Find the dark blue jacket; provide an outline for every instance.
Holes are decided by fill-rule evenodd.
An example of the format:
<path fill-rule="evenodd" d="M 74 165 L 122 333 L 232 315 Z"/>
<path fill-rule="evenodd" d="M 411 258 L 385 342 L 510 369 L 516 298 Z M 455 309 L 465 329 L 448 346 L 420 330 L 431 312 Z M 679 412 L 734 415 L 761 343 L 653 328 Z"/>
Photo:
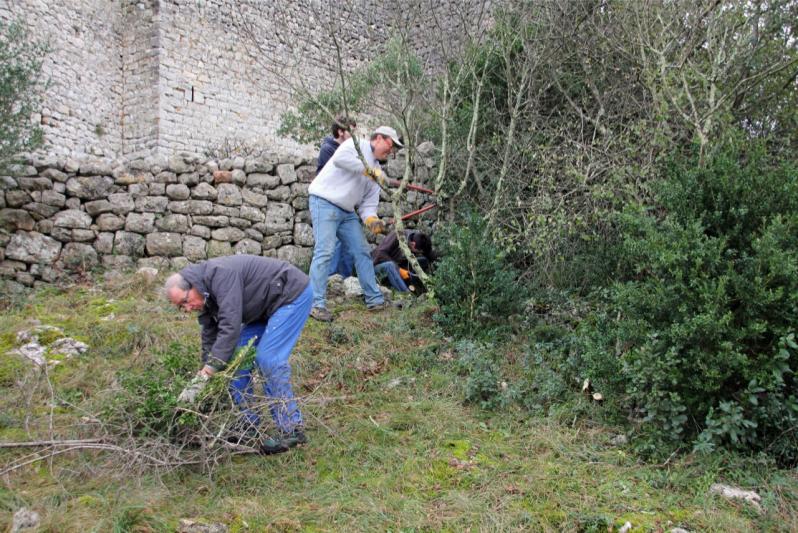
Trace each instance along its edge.
<path fill-rule="evenodd" d="M 318 157 L 317 169 L 316 173 L 318 174 L 340 145 L 332 136 L 328 136 L 323 140 Z"/>
<path fill-rule="evenodd" d="M 234 255 L 216 258 L 186 267 L 179 272 L 183 278 L 205 298 L 205 304 L 197 319 L 201 327 L 203 362 L 218 369 L 223 368 L 229 361 L 237 346 L 242 325 L 269 319 L 277 309 L 295 300 L 309 284 L 309 277 L 289 263 L 275 259 L 250 255 Z"/>

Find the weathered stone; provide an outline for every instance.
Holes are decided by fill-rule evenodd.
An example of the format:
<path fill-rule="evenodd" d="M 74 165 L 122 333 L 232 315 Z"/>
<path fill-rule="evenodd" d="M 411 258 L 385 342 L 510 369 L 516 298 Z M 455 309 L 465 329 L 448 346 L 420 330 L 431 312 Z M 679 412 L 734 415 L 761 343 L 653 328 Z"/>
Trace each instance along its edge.
<path fill-rule="evenodd" d="M 17 272 L 15 276 L 16 281 L 21 284 L 29 287 L 33 286 L 35 280 L 32 275 L 27 272 Z"/>
<path fill-rule="evenodd" d="M 40 514 L 34 510 L 22 507 L 14 513 L 10 530 L 11 533 L 22 533 L 28 531 L 38 530 L 41 522 Z M 43 356 L 41 356 L 41 365 L 42 367 L 45 363 Z"/>
<path fill-rule="evenodd" d="M 168 207 L 171 212 L 175 213 L 197 215 L 210 215 L 213 211 L 214 205 L 212 202 L 203 200 L 188 200 L 184 201 L 177 201 L 169 202 Z"/>
<path fill-rule="evenodd" d="M 101 260 L 103 267 L 110 269 L 123 270 L 132 268 L 135 263 L 134 258 L 126 255 L 104 255 Z M 141 236 L 135 235 L 139 238 Z"/>
<path fill-rule="evenodd" d="M 152 256 L 163 256 L 168 257 L 179 256 L 183 254 L 182 236 L 177 233 L 164 232 L 162 233 L 150 233 L 146 238 L 146 249 L 148 254 Z"/>
<path fill-rule="evenodd" d="M 268 203 L 268 198 L 266 195 L 260 194 L 249 189 L 246 188 L 242 190 L 242 198 L 244 203 L 254 206 L 259 207 L 265 207 Z"/>
<path fill-rule="evenodd" d="M 232 172 L 229 170 L 218 170 L 213 173 L 213 183 L 216 185 L 226 183 L 232 183 L 233 179 L 232 176 Z"/>
<path fill-rule="evenodd" d="M 69 177 L 66 173 L 60 171 L 54 168 L 48 168 L 40 173 L 40 176 L 50 179 L 55 182 L 66 183 Z"/>
<path fill-rule="evenodd" d="M 70 173 L 74 173 L 78 171 L 80 167 L 80 162 L 73 158 L 67 158 L 64 164 L 63 168 L 65 172 Z"/>
<path fill-rule="evenodd" d="M 306 165 L 308 166 L 301 166 L 296 169 L 296 173 L 298 181 L 300 182 L 309 184 L 312 181 L 316 174 L 316 170 L 314 166 Z"/>
<path fill-rule="evenodd" d="M 245 163 L 244 169 L 247 174 L 258 173 L 268 173 L 272 171 L 274 167 L 273 163 L 260 158 L 254 158 L 252 159 L 247 159 Z"/>
<path fill-rule="evenodd" d="M 167 197 L 161 196 L 149 196 L 140 198 L 135 200 L 136 210 L 144 212 L 162 213 L 166 211 L 169 200 Z"/>
<path fill-rule="evenodd" d="M 18 179 L 20 189 L 30 191 L 43 191 L 51 189 L 53 184 L 50 179 L 42 177 L 22 177 Z"/>
<path fill-rule="evenodd" d="M 32 231 L 35 225 L 35 221 L 28 211 L 20 209 L 13 209 L 8 208 L 0 210 L 0 227 L 12 232 L 17 230 Z"/>
<path fill-rule="evenodd" d="M 146 234 L 154 231 L 155 213 L 142 213 L 132 212 L 127 215 L 125 223 L 125 230 L 131 232 Z"/>
<path fill-rule="evenodd" d="M 277 176 L 273 176 L 268 174 L 254 173 L 247 176 L 247 186 L 265 189 L 270 189 L 280 184 L 280 178 Z"/>
<path fill-rule="evenodd" d="M 35 218 L 42 219 L 51 217 L 60 211 L 59 207 L 37 202 L 33 202 L 24 205 L 23 208 L 31 213 Z M 70 207 L 66 203 L 65 201 L 65 207 Z"/>
<path fill-rule="evenodd" d="M 293 217 L 294 213 L 293 209 L 290 205 L 282 203 L 270 202 L 266 209 L 266 220 L 265 222 L 267 229 L 264 233 L 270 235 L 280 231 L 293 230 Z"/>
<path fill-rule="evenodd" d="M 98 234 L 94 243 L 94 247 L 97 252 L 101 254 L 111 254 L 113 251 L 113 247 L 114 237 L 113 233 L 108 232 L 104 232 Z"/>
<path fill-rule="evenodd" d="M 98 258 L 96 250 L 90 245 L 79 243 L 67 243 L 63 248 L 60 258 L 66 268 L 73 269 L 78 269 L 83 270 L 91 268 L 98 264 Z"/>
<path fill-rule="evenodd" d="M 223 183 L 217 186 L 217 203 L 228 206 L 237 206 L 242 204 L 242 197 L 240 189 L 235 185 L 227 183 Z"/>
<path fill-rule="evenodd" d="M 55 182 L 54 181 L 53 187 L 53 191 L 60 194 L 64 194 L 66 191 L 66 187 L 65 183 Z"/>
<path fill-rule="evenodd" d="M 143 236 L 138 234 L 125 231 L 116 231 L 114 239 L 114 254 L 138 257 L 144 255 L 144 250 L 145 240 Z"/>
<path fill-rule="evenodd" d="M 234 169 L 231 174 L 232 182 L 238 186 L 242 186 L 246 184 L 247 179 L 246 175 L 243 170 L 239 169 Z"/>
<path fill-rule="evenodd" d="M 309 206 L 308 197 L 306 196 L 297 196 L 292 199 L 290 205 L 298 210 L 307 210 Z"/>
<path fill-rule="evenodd" d="M 77 242 L 88 242 L 94 240 L 96 236 L 94 231 L 90 229 L 72 229 L 71 234 L 71 240 Z"/>
<path fill-rule="evenodd" d="M 20 177 L 37 176 L 37 171 L 35 167 L 31 165 L 25 165 L 13 164 L 8 166 L 8 172 L 13 176 Z"/>
<path fill-rule="evenodd" d="M 84 204 L 87 213 L 92 216 L 95 216 L 113 211 L 113 206 L 107 199 L 102 199 L 88 202 Z"/>
<path fill-rule="evenodd" d="M 69 197 L 65 202 L 65 207 L 68 209 L 72 209 L 79 210 L 81 205 L 81 201 L 79 198 L 75 197 Z"/>
<path fill-rule="evenodd" d="M 304 223 L 297 223 L 294 227 L 293 240 L 296 245 L 303 246 L 313 246 L 315 241 L 314 240 L 312 227 L 308 224 Z"/>
<path fill-rule="evenodd" d="M 105 161 L 86 161 L 80 164 L 79 174 L 86 176 L 89 176 L 112 175 L 113 169 L 110 163 Z"/>
<path fill-rule="evenodd" d="M 166 187 L 166 194 L 170 199 L 175 200 L 187 200 L 190 196 L 190 191 L 187 185 L 177 183 L 179 184 L 171 184 Z"/>
<path fill-rule="evenodd" d="M 53 190 L 46 191 L 42 191 L 41 203 L 42 203 L 56 207 L 63 207 L 65 204 L 66 196 L 57 192 Z"/>
<path fill-rule="evenodd" d="M 207 256 L 206 249 L 207 245 L 206 240 L 200 237 L 192 236 L 185 236 L 183 239 L 183 255 L 193 261 L 205 260 Z"/>
<path fill-rule="evenodd" d="M 92 217 L 86 213 L 78 210 L 70 209 L 69 210 L 59 211 L 53 218 L 53 222 L 55 226 L 69 228 L 79 228 L 88 229 L 92 223 Z"/>
<path fill-rule="evenodd" d="M 178 183 L 177 173 L 166 171 L 162 171 L 154 176 L 154 180 L 156 183 L 167 184 L 173 184 Z"/>
<path fill-rule="evenodd" d="M 52 220 L 48 219 L 44 219 L 36 222 L 35 231 L 45 234 L 49 234 L 54 226 Z"/>
<path fill-rule="evenodd" d="M 149 194 L 149 188 L 148 184 L 140 183 L 129 185 L 127 189 L 132 198 L 134 199 L 146 196 Z"/>
<path fill-rule="evenodd" d="M 156 226 L 160 231 L 183 233 L 188 232 L 189 224 L 188 216 L 181 214 L 174 214 L 172 215 L 168 215 L 160 219 L 156 220 Z"/>
<path fill-rule="evenodd" d="M 102 198 L 107 196 L 114 183 L 110 177 L 104 176 L 83 176 L 70 178 L 66 184 L 67 190 L 71 195 L 84 200 L 93 200 Z"/>
<path fill-rule="evenodd" d="M 237 207 L 232 207 L 221 205 L 214 205 L 213 214 L 216 215 L 221 215 L 231 217 L 238 217 L 240 213 L 240 209 Z"/>
<path fill-rule="evenodd" d="M 125 224 L 125 220 L 120 217 L 113 214 L 103 214 L 98 217 L 96 222 L 98 230 L 103 231 L 115 231 L 123 228 Z"/>
<path fill-rule="evenodd" d="M 310 264 L 310 261 L 312 257 L 312 248 L 304 248 L 290 245 L 288 246 L 284 246 L 278 249 L 277 257 L 282 260 L 286 261 L 296 266 L 304 267 Z"/>
<path fill-rule="evenodd" d="M 191 172 L 194 168 L 181 157 L 179 156 L 174 156 L 168 159 L 168 168 L 174 172 L 178 174 Z"/>
<path fill-rule="evenodd" d="M 118 185 L 125 186 L 137 184 L 143 184 L 151 182 L 154 180 L 154 176 L 148 172 L 137 172 L 133 173 L 123 172 L 115 176 L 115 183 Z"/>
<path fill-rule="evenodd" d="M 185 173 L 178 175 L 178 182 L 189 187 L 197 185 L 200 181 L 198 172 L 192 172 L 190 173 Z"/>
<path fill-rule="evenodd" d="M 163 270 L 168 270 L 170 267 L 170 263 L 168 258 L 164 257 L 159 257 L 147 257 L 139 258 L 136 263 L 139 270 L 144 269 L 151 269 L 156 271 Z"/>
<path fill-rule="evenodd" d="M 289 185 L 297 181 L 297 175 L 294 166 L 291 164 L 281 164 L 277 166 L 276 171 L 283 185 Z"/>
<path fill-rule="evenodd" d="M 25 204 L 31 202 L 32 198 L 28 192 L 20 190 L 10 190 L 5 192 L 5 198 L 6 202 L 9 207 L 20 207 Z"/>
<path fill-rule="evenodd" d="M 356 298 L 363 295 L 363 290 L 361 286 L 357 277 L 349 277 L 343 280 L 343 286 L 344 296 L 347 298 Z"/>
<path fill-rule="evenodd" d="M 242 239 L 246 236 L 243 231 L 237 228 L 231 227 L 217 229 L 212 231 L 212 238 L 218 241 L 224 241 L 235 242 Z"/>
<path fill-rule="evenodd" d="M 232 247 L 230 243 L 225 241 L 220 241 L 212 240 L 207 243 L 207 257 L 209 258 L 230 255 L 232 254 Z"/>
<path fill-rule="evenodd" d="M 436 154 L 436 149 L 434 143 L 430 141 L 426 141 L 419 144 L 416 148 L 418 154 L 423 157 L 432 157 Z"/>
<path fill-rule="evenodd" d="M 262 210 L 256 207 L 252 207 L 247 205 L 242 205 L 240 209 L 240 217 L 247 220 L 255 222 L 262 222 L 266 220 L 266 217 Z"/>
<path fill-rule="evenodd" d="M 196 199 L 203 200 L 215 200 L 217 197 L 217 191 L 212 185 L 203 182 L 194 187 L 191 191 L 191 197 Z"/>
<path fill-rule="evenodd" d="M 259 242 L 263 240 L 263 234 L 259 231 L 253 228 L 248 228 L 244 230 L 248 238 L 255 240 Z"/>
<path fill-rule="evenodd" d="M 0 263 L 0 275 L 7 276 L 11 276 L 18 271 L 23 271 L 27 270 L 28 266 L 25 262 L 9 260 L 5 260 Z"/>
<path fill-rule="evenodd" d="M 254 240 L 250 239 L 243 239 L 238 242 L 233 248 L 233 254 L 243 254 L 260 255 L 262 252 L 262 248 L 260 243 Z"/>
<path fill-rule="evenodd" d="M 204 239 L 210 239 L 211 234 L 211 230 L 208 226 L 201 225 L 194 223 L 189 230 L 189 234 L 200 237 Z"/>
<path fill-rule="evenodd" d="M 226 158 L 219 161 L 219 168 L 222 170 L 229 171 L 233 169 L 233 163 L 232 159 L 228 158 Z"/>
<path fill-rule="evenodd" d="M 291 189 L 287 186 L 280 186 L 273 189 L 266 191 L 266 194 L 269 199 L 274 201 L 283 202 L 287 201 L 291 196 Z"/>
<path fill-rule="evenodd" d="M 250 227 L 253 223 L 250 221 L 242 218 L 236 217 L 230 217 L 230 225 L 236 228 L 244 229 Z"/>
<path fill-rule="evenodd" d="M 56 260 L 61 250 L 61 243 L 50 237 L 41 234 L 37 232 L 25 232 L 19 231 L 12 236 L 10 241 L 5 249 L 5 257 L 28 263 L 50 263 Z"/>
<path fill-rule="evenodd" d="M 153 196 L 164 196 L 166 189 L 166 183 L 149 183 L 148 186 L 148 195 Z"/>
<path fill-rule="evenodd" d="M 309 210 L 296 210 L 294 219 L 295 223 L 301 223 L 312 224 L 312 220 L 311 215 Z"/>
<path fill-rule="evenodd" d="M 65 243 L 72 241 L 72 230 L 68 228 L 58 227 L 53 227 L 50 232 L 50 236 L 60 242 Z"/>
<path fill-rule="evenodd" d="M 225 216 L 193 216 L 192 221 L 196 224 L 198 224 L 210 227 L 226 227 L 229 223 L 229 217 Z"/>

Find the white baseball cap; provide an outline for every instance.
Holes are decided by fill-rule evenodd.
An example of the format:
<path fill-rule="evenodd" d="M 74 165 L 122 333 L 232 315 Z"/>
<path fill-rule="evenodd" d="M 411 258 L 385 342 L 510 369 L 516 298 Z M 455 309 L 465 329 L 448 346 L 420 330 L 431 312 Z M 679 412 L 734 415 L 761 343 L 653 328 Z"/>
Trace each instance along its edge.
<path fill-rule="evenodd" d="M 395 146 L 402 147 L 404 145 L 400 142 L 399 137 L 395 129 L 387 126 L 381 126 L 373 131 L 374 135 L 378 134 L 389 137 L 391 138 Z"/>

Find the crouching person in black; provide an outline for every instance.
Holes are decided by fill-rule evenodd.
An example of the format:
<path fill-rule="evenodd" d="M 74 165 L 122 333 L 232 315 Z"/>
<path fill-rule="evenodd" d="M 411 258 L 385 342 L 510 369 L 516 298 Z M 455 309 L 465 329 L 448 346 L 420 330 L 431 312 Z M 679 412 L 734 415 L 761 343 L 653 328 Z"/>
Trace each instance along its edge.
<path fill-rule="evenodd" d="M 382 280 L 386 280 L 394 289 L 400 292 L 409 292 L 411 287 L 420 286 L 420 281 L 410 268 L 409 264 L 400 247 L 397 232 L 395 231 L 387 235 L 383 240 L 372 252 L 375 275 Z M 422 269 L 427 271 L 433 258 L 431 239 L 424 232 L 407 230 L 404 233 L 410 251 L 414 254 Z"/>

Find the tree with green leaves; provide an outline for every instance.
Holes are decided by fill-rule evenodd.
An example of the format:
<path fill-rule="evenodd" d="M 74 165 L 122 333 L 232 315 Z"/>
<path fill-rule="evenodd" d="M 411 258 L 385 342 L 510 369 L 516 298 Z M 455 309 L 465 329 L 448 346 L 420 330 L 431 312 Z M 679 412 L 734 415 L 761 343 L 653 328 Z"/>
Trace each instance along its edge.
<path fill-rule="evenodd" d="M 31 115 L 37 110 L 40 98 L 42 63 L 48 49 L 46 44 L 30 39 L 24 26 L 18 22 L 6 23 L 0 22 L 0 169 L 14 162 L 14 158 L 22 152 L 34 150 L 41 144 L 43 137 L 41 129 L 31 122 Z"/>

